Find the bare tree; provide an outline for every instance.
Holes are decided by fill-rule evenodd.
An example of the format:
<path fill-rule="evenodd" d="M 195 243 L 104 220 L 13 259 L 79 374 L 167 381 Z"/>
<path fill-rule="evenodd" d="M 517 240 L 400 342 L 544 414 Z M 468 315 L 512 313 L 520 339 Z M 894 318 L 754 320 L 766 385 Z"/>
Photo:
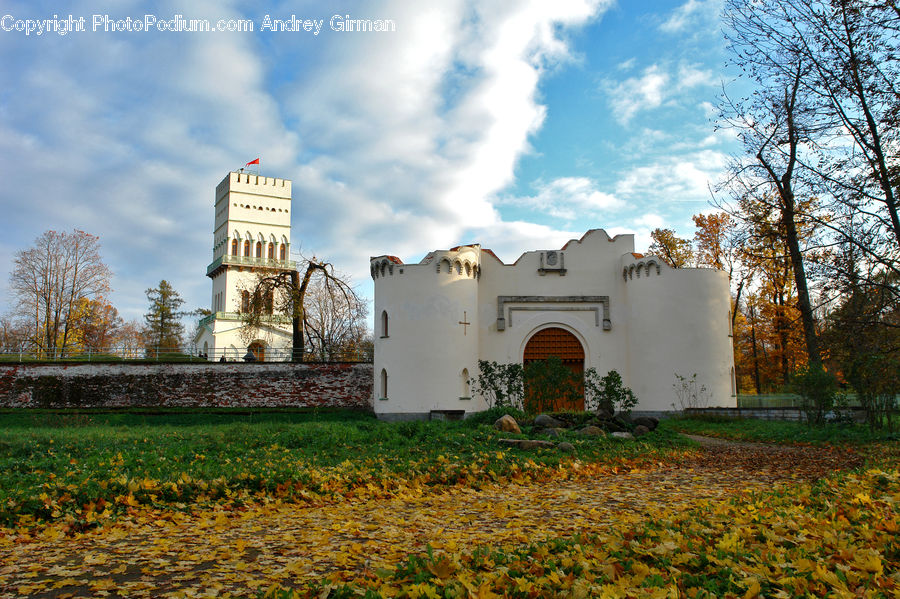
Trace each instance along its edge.
<path fill-rule="evenodd" d="M 20 318 L 9 316 L 0 316 L 0 352 L 18 352 L 25 348 L 27 341 L 30 336 L 26 323 Z"/>
<path fill-rule="evenodd" d="M 143 357 L 145 354 L 147 344 L 144 323 L 139 320 L 135 319 L 122 323 L 117 329 L 112 342 L 120 356 L 127 359 L 135 359 Z"/>
<path fill-rule="evenodd" d="M 110 270 L 103 262 L 99 253 L 99 238 L 75 229 L 72 233 L 48 231 L 36 239 L 34 247 L 16 252 L 14 267 L 10 277 L 10 286 L 17 299 L 19 313 L 31 320 L 34 330 L 32 342 L 38 351 L 65 351 L 71 343 L 70 335 L 75 321 L 73 317 L 80 300 L 95 298 L 109 292 Z"/>
<path fill-rule="evenodd" d="M 893 278 L 883 276 L 883 271 L 900 273 L 900 220 L 898 194 L 900 115 L 900 16 L 895 2 L 882 0 L 726 0 L 724 19 L 734 61 L 759 89 L 785 88 L 785 82 L 792 78 L 797 65 L 803 65 L 804 72 L 798 83 L 804 110 L 815 119 L 818 130 L 815 139 L 806 139 L 806 151 L 796 155 L 797 176 L 806 179 L 813 191 L 828 207 L 817 220 L 834 245 L 855 245 L 854 256 L 878 268 L 861 269 L 872 274 L 867 283 L 881 284 Z M 819 264 L 833 276 L 852 277 L 862 274 L 844 271 L 845 260 Z"/>
<path fill-rule="evenodd" d="M 368 308 L 366 303 L 354 294 L 344 295 L 343 290 L 328 277 L 313 277 L 307 289 L 305 299 L 305 324 L 304 328 L 306 349 L 324 359 L 336 352 L 344 353 L 356 350 L 360 347 L 366 337 Z M 335 279 L 339 281 L 348 281 L 350 277 L 335 272 Z"/>
<path fill-rule="evenodd" d="M 809 362 L 821 365 L 821 359 L 813 306 L 811 301 L 804 254 L 808 248 L 801 247 L 800 222 L 826 219 L 816 212 L 816 202 L 807 202 L 808 212 L 799 210 L 798 188 L 811 198 L 821 182 L 804 178 L 803 161 L 811 163 L 833 130 L 833 122 L 819 105 L 809 82 L 815 78 L 815 69 L 797 48 L 802 42 L 802 34 L 788 26 L 778 27 L 773 21 L 783 13 L 781 3 L 774 0 L 753 1 L 729 0 L 726 5 L 725 17 L 732 54 L 755 86 L 749 99 L 735 102 L 725 95 L 719 105 L 722 110 L 720 124 L 734 129 L 743 144 L 746 155 L 735 159 L 731 166 L 732 176 L 726 187 L 737 202 L 749 196 L 757 201 L 771 199 L 771 207 L 777 211 L 779 226 L 775 231 L 781 234 L 793 276 Z M 734 215 L 753 226 L 752 216 L 735 210 Z"/>
<path fill-rule="evenodd" d="M 323 344 L 333 340 L 341 341 L 351 334 L 355 334 L 361 314 L 365 317 L 364 304 L 348 281 L 341 277 L 330 263 L 313 259 L 300 261 L 304 266 L 299 270 L 266 269 L 258 271 L 257 275 L 242 292 L 245 296 L 240 309 L 245 330 L 257 331 L 280 314 L 291 318 L 292 336 L 292 361 L 301 362 L 309 344 L 317 351 L 328 348 Z"/>

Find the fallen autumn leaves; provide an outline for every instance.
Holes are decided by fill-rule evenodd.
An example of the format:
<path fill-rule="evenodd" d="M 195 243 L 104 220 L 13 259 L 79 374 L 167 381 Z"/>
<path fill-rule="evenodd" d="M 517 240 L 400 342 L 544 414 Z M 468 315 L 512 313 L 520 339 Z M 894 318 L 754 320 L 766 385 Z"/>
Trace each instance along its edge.
<path fill-rule="evenodd" d="M 896 596 L 898 589 L 897 505 L 900 489 L 896 468 L 810 483 L 840 468 L 859 465 L 854 454 L 826 448 L 789 448 L 754 445 L 721 445 L 702 452 L 674 452 L 666 459 L 621 461 L 618 465 L 571 462 L 558 468 L 536 465 L 497 483 L 485 476 L 464 478 L 462 484 L 430 485 L 415 477 L 378 485 L 359 477 L 356 485 L 345 480 L 344 496 L 311 497 L 304 503 L 286 503 L 262 494 L 250 503 L 167 509 L 127 506 L 127 516 L 81 534 L 59 522 L 23 531 L 11 529 L 0 532 L 0 594 L 44 597 L 113 596 L 246 596 L 267 590 L 271 596 L 352 595 L 430 597 L 551 596 L 737 596 L 814 594 Z"/>

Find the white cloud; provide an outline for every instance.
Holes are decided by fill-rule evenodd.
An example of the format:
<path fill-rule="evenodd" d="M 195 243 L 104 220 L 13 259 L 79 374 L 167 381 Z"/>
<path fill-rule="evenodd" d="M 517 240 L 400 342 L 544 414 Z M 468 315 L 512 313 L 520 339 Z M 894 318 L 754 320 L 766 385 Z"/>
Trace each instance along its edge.
<path fill-rule="evenodd" d="M 653 213 L 646 213 L 633 220 L 633 223 L 637 226 L 652 229 L 661 228 L 665 226 L 665 221 L 660 215 Z"/>
<path fill-rule="evenodd" d="M 654 64 L 645 68 L 640 75 L 619 81 L 606 81 L 603 86 L 614 114 L 621 123 L 626 124 L 639 112 L 654 109 L 663 105 L 680 101 L 682 96 L 696 87 L 713 85 L 717 82 L 711 71 L 700 68 L 696 65 L 683 63 L 675 67 L 666 65 Z"/>
<path fill-rule="evenodd" d="M 664 158 L 650 164 L 636 167 L 626 173 L 616 184 L 616 194 L 625 199 L 640 198 L 651 204 L 665 204 L 673 202 L 707 202 L 710 197 L 709 189 L 726 169 L 727 154 L 711 150 L 702 150 L 687 155 Z"/>
<path fill-rule="evenodd" d="M 548 69 L 572 58 L 563 33 L 596 17 L 605 9 L 605 1 L 572 1 L 549 4 L 537 1 L 511 4 L 454 3 L 397 3 L 392 10 L 403 13 L 410 34 L 374 42 L 332 38 L 335 49 L 327 68 L 319 69 L 310 79 L 299 82 L 288 105 L 313 151 L 323 156 L 307 164 L 316 175 L 295 180 L 295 189 L 321 200 L 306 217 L 323 238 L 328 254 L 357 262 L 354 272 L 369 271 L 360 249 L 374 255 L 388 252 L 403 255 L 458 243 L 461 233 L 473 222 L 497 225 L 502 220 L 490 201 L 494 195 L 514 180 L 514 167 L 523 154 L 530 152 L 529 137 L 543 125 L 547 109 L 537 99 L 538 82 Z M 354 238 L 353 253 L 340 241 Z M 348 49 L 347 44 L 365 44 L 365 48 Z M 345 182 L 346 188 L 337 189 L 335 181 Z"/>
<path fill-rule="evenodd" d="M 502 203 L 524 207 L 553 217 L 571 221 L 588 216 L 596 216 L 613 211 L 618 211 L 625 207 L 625 202 L 611 194 L 599 190 L 595 181 L 585 177 L 563 177 L 549 182 L 537 181 L 533 185 L 537 192 L 535 196 L 507 198 L 501 199 Z"/>
<path fill-rule="evenodd" d="M 715 23 L 721 11 L 722 0 L 689 0 L 673 11 L 669 17 L 658 26 L 661 31 L 672 34 L 703 28 L 708 28 L 710 23 Z"/>
<path fill-rule="evenodd" d="M 398 22 L 396 33 L 351 35 L 325 32 L 317 38 L 292 34 L 196 34 L 88 35 L 35 39 L 3 37 L 5 66 L 0 66 L 9 93 L 0 96 L 0 154 L 14 158 L 5 165 L 18 175 L 6 184 L 2 208 L 13 215 L 5 227 L 7 247 L 24 247 L 45 229 L 79 227 L 100 236 L 105 257 L 115 271 L 116 302 L 128 318 L 146 309 L 142 290 L 168 278 L 193 307 L 209 305 L 209 281 L 202 275 L 212 255 L 213 189 L 228 170 L 260 155 L 263 173 L 294 180 L 294 246 L 326 256 L 364 283 L 368 278 L 367 256 L 385 253 L 408 255 L 458 243 L 464 232 L 502 230 L 518 238 L 550 239 L 552 228 L 503 223 L 490 200 L 514 179 L 514 165 L 530 150 L 529 139 L 543 124 L 546 114 L 537 90 L 544 74 L 573 58 L 566 34 L 600 16 L 612 0 L 566 0 L 487 4 L 464 0 L 428 4 L 389 0 L 354 8 L 358 16 L 381 16 Z M 191 17 L 248 17 L 233 6 L 192 3 Z M 90 14 L 97 11 L 86 4 L 72 6 L 68 12 Z M 584 192 L 584 201 L 602 204 L 603 196 Z M 35 5 L 35 15 L 53 11 Z"/>

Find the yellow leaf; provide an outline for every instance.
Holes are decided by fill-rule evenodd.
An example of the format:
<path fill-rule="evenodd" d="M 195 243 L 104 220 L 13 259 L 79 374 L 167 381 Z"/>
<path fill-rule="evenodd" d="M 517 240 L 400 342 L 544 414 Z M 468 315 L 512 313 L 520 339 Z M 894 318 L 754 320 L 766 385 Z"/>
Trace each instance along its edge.
<path fill-rule="evenodd" d="M 743 599 L 754 599 L 758 597 L 760 593 L 761 589 L 760 585 L 757 579 L 750 579 L 748 587 Z M 744 580 L 745 584 L 748 582 Z"/>
<path fill-rule="evenodd" d="M 856 554 L 853 564 L 859 569 L 879 575 L 881 575 L 883 571 L 883 567 L 881 559 L 879 555 L 874 553 L 869 553 L 864 556 L 861 554 Z"/>
<path fill-rule="evenodd" d="M 456 568 L 452 561 L 445 556 L 443 556 L 438 560 L 429 564 L 428 565 L 428 570 L 435 576 L 441 579 L 445 579 L 451 576 L 456 569 Z"/>

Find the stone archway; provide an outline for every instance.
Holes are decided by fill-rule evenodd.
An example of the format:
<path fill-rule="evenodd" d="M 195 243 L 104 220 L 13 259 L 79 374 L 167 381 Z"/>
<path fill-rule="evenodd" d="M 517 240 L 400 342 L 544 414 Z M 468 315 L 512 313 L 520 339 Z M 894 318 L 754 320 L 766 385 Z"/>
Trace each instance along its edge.
<path fill-rule="evenodd" d="M 523 357 L 523 366 L 533 361 L 544 360 L 552 356 L 557 357 L 583 381 L 585 354 L 584 347 L 575 335 L 565 329 L 557 327 L 550 327 L 540 330 L 530 337 L 525 346 Z M 580 399 L 575 406 L 554 405 L 554 409 L 566 409 L 585 410 L 583 390 Z M 525 392 L 527 398 L 528 392 L 527 388 Z"/>

